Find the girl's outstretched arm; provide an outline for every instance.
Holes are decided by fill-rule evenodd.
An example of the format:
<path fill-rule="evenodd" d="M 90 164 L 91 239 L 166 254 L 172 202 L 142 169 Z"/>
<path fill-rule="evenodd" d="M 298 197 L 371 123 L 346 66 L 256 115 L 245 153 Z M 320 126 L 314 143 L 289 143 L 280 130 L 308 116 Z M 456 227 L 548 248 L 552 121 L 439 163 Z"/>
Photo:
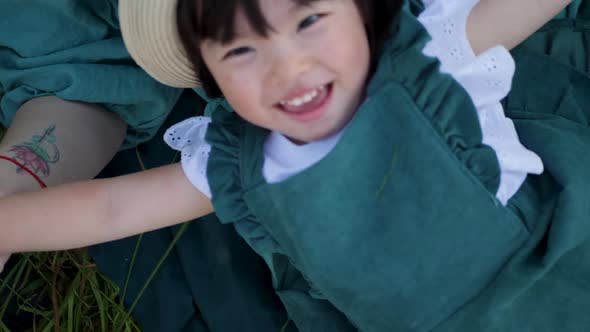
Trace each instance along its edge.
<path fill-rule="evenodd" d="M 468 36 L 472 47 L 476 54 L 478 54 L 496 45 L 502 45 L 511 50 L 556 15 L 573 1 L 571 0 L 480 0 L 475 6 L 471 12 L 468 20 L 467 29 Z"/>
<path fill-rule="evenodd" d="M 209 199 L 192 186 L 185 176 L 179 164 L 175 164 L 129 175 L 114 178 L 82 182 L 60 186 L 39 191 L 14 195 L 0 199 L 0 252 L 60 250 L 86 246 L 118 239 L 190 220 L 211 213 L 213 210 Z"/>

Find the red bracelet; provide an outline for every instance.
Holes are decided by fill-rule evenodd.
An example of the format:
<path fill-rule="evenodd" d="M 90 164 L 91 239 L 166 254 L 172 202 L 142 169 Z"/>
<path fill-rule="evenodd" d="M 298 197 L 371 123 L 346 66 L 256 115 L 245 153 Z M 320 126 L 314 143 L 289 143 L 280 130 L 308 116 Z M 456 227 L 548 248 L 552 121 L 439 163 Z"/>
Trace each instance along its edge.
<path fill-rule="evenodd" d="M 16 160 L 16 159 L 0 155 L 0 159 L 6 160 L 13 163 L 21 169 L 25 171 L 29 174 L 38 182 L 42 189 L 43 188 L 47 188 L 47 186 L 41 178 L 31 170 Z"/>

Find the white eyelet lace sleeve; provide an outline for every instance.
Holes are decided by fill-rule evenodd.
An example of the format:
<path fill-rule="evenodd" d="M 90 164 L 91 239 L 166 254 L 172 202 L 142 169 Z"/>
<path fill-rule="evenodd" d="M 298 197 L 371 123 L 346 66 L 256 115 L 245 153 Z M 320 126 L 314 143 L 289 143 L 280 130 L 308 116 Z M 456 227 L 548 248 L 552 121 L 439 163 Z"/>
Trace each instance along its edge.
<path fill-rule="evenodd" d="M 211 147 L 205 140 L 205 136 L 208 125 L 211 120 L 209 117 L 200 116 L 187 119 L 169 128 L 164 135 L 164 141 L 173 149 L 181 152 L 181 163 L 184 173 L 192 184 L 200 191 L 209 198 L 211 198 L 211 192 L 207 178 L 207 164 Z"/>
<path fill-rule="evenodd" d="M 543 172 L 542 160 L 533 152 L 525 148 L 520 142 L 512 120 L 506 117 L 500 100 L 506 96 L 510 90 L 515 68 L 514 60 L 506 48 L 500 45 L 489 49 L 478 56 L 476 56 L 469 42 L 466 29 L 468 16 L 479 0 L 424 0 L 425 9 L 418 18 L 433 38 L 423 50 L 423 54 L 438 58 L 441 64 L 441 72 L 450 74 L 470 95 L 477 110 L 484 142 L 495 150 L 500 165 L 501 173 L 500 185 L 496 196 L 504 205 L 515 194 L 525 180 L 528 173 L 539 174 Z"/>

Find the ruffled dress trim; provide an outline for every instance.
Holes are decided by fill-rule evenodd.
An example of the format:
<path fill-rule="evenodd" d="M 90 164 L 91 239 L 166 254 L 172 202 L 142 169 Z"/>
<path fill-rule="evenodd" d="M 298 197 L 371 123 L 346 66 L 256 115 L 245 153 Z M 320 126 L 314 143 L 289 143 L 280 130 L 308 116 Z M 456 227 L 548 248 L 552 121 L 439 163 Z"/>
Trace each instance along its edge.
<path fill-rule="evenodd" d="M 441 72 L 450 74 L 465 88 L 476 107 L 483 136 L 483 143 L 492 147 L 496 152 L 501 171 L 500 184 L 496 196 L 504 205 L 517 192 L 529 173 L 538 175 L 544 171 L 541 159 L 533 152 L 524 147 L 520 141 L 512 121 L 504 115 L 504 111 L 500 102 L 510 91 L 515 68 L 514 60 L 506 48 L 502 46 L 490 48 L 478 56 L 474 54 L 468 39 L 466 26 L 469 14 L 479 0 L 451 0 L 439 1 L 429 0 L 424 2 L 426 9 L 417 17 L 433 38 L 424 49 L 424 54 L 438 58 L 441 63 Z"/>
<path fill-rule="evenodd" d="M 184 173 L 192 184 L 202 193 L 210 198 L 211 192 L 207 178 L 207 164 L 211 147 L 205 140 L 205 136 L 208 126 L 212 118 L 201 116 L 187 119 L 173 126 L 166 131 L 164 135 L 164 141 L 173 149 L 181 152 L 181 163 Z"/>
<path fill-rule="evenodd" d="M 274 239 L 252 213 L 242 194 L 251 188 L 265 183 L 261 170 L 263 159 L 263 143 L 269 131 L 250 124 L 241 119 L 237 114 L 228 111 L 223 107 L 218 107 L 212 114 L 212 120 L 209 126 L 205 137 L 207 142 L 211 145 L 211 152 L 208 163 L 207 174 L 212 192 L 212 201 L 217 215 L 222 223 L 234 223 L 237 231 L 268 262 L 272 257 L 265 256 L 265 253 L 282 251 Z"/>

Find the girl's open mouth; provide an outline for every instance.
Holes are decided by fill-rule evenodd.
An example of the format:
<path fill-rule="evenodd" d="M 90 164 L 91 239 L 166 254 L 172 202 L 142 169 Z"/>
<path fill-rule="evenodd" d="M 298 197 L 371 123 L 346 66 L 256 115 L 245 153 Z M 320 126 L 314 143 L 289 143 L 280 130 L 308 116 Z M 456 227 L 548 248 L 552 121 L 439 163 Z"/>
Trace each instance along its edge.
<path fill-rule="evenodd" d="M 333 83 L 330 83 L 309 91 L 302 95 L 292 99 L 280 102 L 277 104 L 277 108 L 292 118 L 303 122 L 313 121 L 321 118 L 327 109 L 328 102 L 330 101 L 332 95 Z"/>

